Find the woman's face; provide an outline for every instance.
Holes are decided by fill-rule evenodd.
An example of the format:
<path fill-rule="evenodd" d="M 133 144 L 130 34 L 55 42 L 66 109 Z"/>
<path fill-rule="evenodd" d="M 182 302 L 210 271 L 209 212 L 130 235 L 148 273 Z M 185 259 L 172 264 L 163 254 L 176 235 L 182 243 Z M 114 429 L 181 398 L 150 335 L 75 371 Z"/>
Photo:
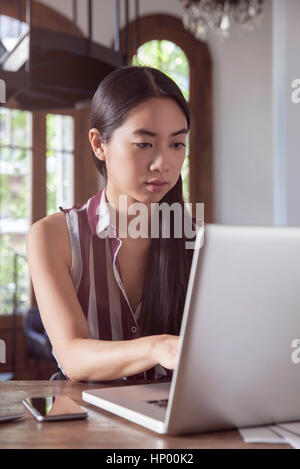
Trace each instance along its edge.
<path fill-rule="evenodd" d="M 107 174 L 107 187 L 106 192 L 108 199 L 118 205 L 116 198 L 121 194 L 127 194 L 127 201 L 128 205 L 137 201 L 147 204 L 160 201 L 164 196 L 176 183 L 179 177 L 185 157 L 186 149 L 187 121 L 184 113 L 173 98 L 152 98 L 140 104 L 130 111 L 124 124 L 115 130 L 109 145 L 101 141 L 101 135 L 94 139 L 90 130 L 90 140 L 96 156 L 106 162 Z M 159 191 L 147 183 L 156 179 L 166 181 L 166 185 L 160 186 Z"/>

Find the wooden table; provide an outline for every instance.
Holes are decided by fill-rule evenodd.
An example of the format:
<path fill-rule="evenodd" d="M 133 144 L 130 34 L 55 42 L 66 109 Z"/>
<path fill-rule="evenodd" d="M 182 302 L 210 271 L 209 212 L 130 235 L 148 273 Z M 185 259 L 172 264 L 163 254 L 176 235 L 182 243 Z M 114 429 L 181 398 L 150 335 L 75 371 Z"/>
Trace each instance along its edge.
<path fill-rule="evenodd" d="M 219 448 L 230 449 L 274 448 L 283 449 L 291 449 L 290 445 L 272 444 L 245 444 L 237 431 L 230 431 L 180 436 L 165 436 L 159 435 L 138 425 L 125 420 L 82 401 L 81 394 L 84 389 L 108 386 L 100 384 L 75 383 L 63 381 L 9 381 L 0 383 L 0 414 L 17 413 L 23 413 L 23 419 L 14 422 L 0 423 L 0 448 L 70 448 L 143 449 L 147 448 L 156 449 L 215 449 Z M 41 423 L 35 420 L 24 407 L 21 401 L 26 397 L 33 397 L 54 395 L 65 394 L 87 409 L 89 416 L 86 420 L 79 420 Z"/>

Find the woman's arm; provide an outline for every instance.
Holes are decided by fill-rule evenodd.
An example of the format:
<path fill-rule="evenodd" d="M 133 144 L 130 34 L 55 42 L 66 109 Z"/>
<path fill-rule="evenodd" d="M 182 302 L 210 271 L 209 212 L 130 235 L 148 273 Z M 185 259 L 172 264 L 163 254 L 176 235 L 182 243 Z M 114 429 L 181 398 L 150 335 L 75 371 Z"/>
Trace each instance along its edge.
<path fill-rule="evenodd" d="M 166 335 L 157 335 L 155 336 L 149 336 L 136 339 L 119 341 L 107 341 L 77 338 L 70 340 L 64 361 L 61 362 L 65 372 L 72 381 L 93 380 L 111 380 L 139 373 L 151 368 L 159 363 L 169 369 L 173 369 L 178 348 L 178 337 Z"/>
<path fill-rule="evenodd" d="M 26 249 L 30 272 L 35 294 L 42 320 L 56 355 L 69 379 L 76 381 L 87 380 L 108 380 L 115 379 L 136 374 L 151 368 L 159 363 L 167 368 L 174 369 L 178 348 L 178 337 L 164 334 L 123 341 L 106 341 L 89 339 L 88 325 L 74 288 L 62 242 L 60 241 L 65 234 L 62 227 L 58 226 L 54 216 L 49 216 L 33 224 L 27 234 L 26 239 Z"/>

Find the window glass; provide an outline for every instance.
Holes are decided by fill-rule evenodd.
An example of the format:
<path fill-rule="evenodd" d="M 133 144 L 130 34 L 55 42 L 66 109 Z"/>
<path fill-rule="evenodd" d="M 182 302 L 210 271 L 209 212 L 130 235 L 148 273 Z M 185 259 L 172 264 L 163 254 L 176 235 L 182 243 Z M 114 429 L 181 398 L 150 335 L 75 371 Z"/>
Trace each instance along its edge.
<path fill-rule="evenodd" d="M 29 304 L 29 296 L 30 278 L 26 258 L 25 239 L 29 226 L 30 215 L 31 173 L 31 153 L 32 117 L 30 112 L 0 107 L 0 114 L 0 266 L 0 314 L 11 314 L 15 308 L 19 313 Z"/>
<path fill-rule="evenodd" d="M 46 171 L 47 169 L 47 215 L 55 213 L 59 210 L 59 205 L 65 208 L 69 208 L 74 205 L 73 196 L 73 177 L 74 155 L 74 124 L 72 116 L 62 115 L 47 114 L 46 122 L 47 134 Z"/>

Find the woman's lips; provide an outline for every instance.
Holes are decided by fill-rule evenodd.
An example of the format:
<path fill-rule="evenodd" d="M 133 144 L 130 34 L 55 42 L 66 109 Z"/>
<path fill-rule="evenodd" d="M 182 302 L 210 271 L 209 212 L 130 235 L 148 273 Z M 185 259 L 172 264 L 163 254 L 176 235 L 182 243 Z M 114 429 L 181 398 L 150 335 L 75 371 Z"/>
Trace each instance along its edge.
<path fill-rule="evenodd" d="M 159 192 L 163 191 L 168 183 L 165 181 L 159 182 L 161 181 L 153 181 L 146 183 L 146 187 L 152 192 Z"/>

